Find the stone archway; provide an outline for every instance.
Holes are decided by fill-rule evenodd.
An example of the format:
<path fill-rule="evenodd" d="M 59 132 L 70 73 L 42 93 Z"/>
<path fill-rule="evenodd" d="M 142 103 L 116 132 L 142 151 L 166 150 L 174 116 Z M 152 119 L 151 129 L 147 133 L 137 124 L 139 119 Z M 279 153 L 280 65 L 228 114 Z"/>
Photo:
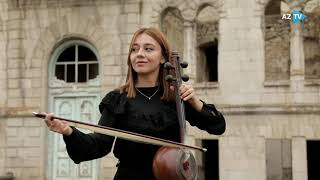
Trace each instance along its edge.
<path fill-rule="evenodd" d="M 158 26 L 162 16 L 162 13 L 168 8 L 176 8 L 180 11 L 182 16 L 184 20 L 189 21 L 194 21 L 195 18 L 199 10 L 204 5 L 209 5 L 215 7 L 220 11 L 222 6 L 223 1 L 221 0 L 196 0 L 198 1 L 190 0 L 170 0 L 168 1 L 162 0 L 155 2 L 152 8 L 151 21 L 152 25 Z"/>
<path fill-rule="evenodd" d="M 166 9 L 171 8 L 176 8 L 180 11 L 182 16 L 184 20 L 188 19 L 189 20 L 193 20 L 196 15 L 197 3 L 196 1 L 186 0 L 188 1 L 182 0 L 172 0 L 168 1 L 160 0 L 162 1 L 157 1 L 152 8 L 151 20 L 151 24 L 154 26 L 159 27 L 159 26 L 163 13 Z"/>

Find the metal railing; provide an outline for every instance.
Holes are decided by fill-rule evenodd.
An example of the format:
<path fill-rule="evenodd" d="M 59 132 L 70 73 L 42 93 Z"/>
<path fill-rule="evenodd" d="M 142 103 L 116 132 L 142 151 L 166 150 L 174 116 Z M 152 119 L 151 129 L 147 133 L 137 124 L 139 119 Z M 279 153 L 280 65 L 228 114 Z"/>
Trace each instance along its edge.
<path fill-rule="evenodd" d="M 14 180 L 15 178 L 13 173 L 11 172 L 7 172 L 5 175 L 1 176 L 0 175 L 0 180 Z"/>

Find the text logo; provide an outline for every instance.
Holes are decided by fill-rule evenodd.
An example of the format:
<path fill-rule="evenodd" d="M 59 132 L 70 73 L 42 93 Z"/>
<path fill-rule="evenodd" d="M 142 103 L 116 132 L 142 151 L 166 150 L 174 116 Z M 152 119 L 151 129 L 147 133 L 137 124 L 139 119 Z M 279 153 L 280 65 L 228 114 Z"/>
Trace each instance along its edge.
<path fill-rule="evenodd" d="M 284 14 L 282 15 L 282 19 L 291 20 L 291 18 L 294 24 L 301 22 L 307 18 L 307 16 L 302 13 L 298 10 L 294 9 L 291 14 Z"/>

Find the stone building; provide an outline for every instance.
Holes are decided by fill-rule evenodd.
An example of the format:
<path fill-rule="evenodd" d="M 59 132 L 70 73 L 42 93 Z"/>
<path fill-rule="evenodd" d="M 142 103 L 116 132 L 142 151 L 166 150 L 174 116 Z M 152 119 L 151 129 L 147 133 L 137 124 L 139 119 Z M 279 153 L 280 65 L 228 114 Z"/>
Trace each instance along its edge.
<path fill-rule="evenodd" d="M 167 35 L 172 45 L 190 65 L 186 72 L 190 77 L 199 97 L 216 105 L 226 117 L 227 129 L 223 136 L 213 136 L 192 127 L 188 127 L 187 144 L 208 147 L 208 153 L 195 153 L 198 163 L 199 174 L 198 179 L 203 180 L 215 179 L 226 180 L 305 180 L 319 179 L 318 167 L 320 147 L 320 30 L 320 0 L 247 0 L 243 1 L 223 0 L 0 0 L 0 176 L 12 171 L 17 180 L 31 180 L 112 179 L 117 161 L 111 154 L 101 159 L 74 165 L 67 156 L 61 137 L 49 131 L 42 121 L 32 116 L 31 111 L 49 111 L 64 117 L 97 123 L 99 114 L 97 106 L 100 100 L 106 93 L 123 83 L 126 77 L 126 61 L 129 43 L 133 33 L 141 26 L 155 26 L 161 28 Z M 281 18 L 283 14 L 289 14 L 294 9 L 300 10 L 309 17 L 300 23 L 295 23 Z"/>

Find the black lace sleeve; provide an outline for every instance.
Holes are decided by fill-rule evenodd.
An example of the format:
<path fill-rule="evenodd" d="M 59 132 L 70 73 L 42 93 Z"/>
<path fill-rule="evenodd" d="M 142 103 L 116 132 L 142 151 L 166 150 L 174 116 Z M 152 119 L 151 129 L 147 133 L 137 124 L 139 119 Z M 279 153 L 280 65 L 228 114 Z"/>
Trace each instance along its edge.
<path fill-rule="evenodd" d="M 220 135 L 224 133 L 226 128 L 226 125 L 224 117 L 221 112 L 218 111 L 213 104 L 206 104 L 206 103 L 202 101 L 203 102 L 203 106 L 201 112 L 196 111 L 189 103 L 185 103 L 185 107 L 186 119 L 190 124 L 190 125 L 195 126 L 202 130 L 206 130 L 207 132 L 211 134 Z"/>
<path fill-rule="evenodd" d="M 62 136 L 66 144 L 67 151 L 71 159 L 77 164 L 83 161 L 93 160 L 104 156 L 108 154 L 111 150 L 114 139 L 114 137 L 105 135 L 98 133 L 92 133 L 86 134 L 80 131 L 73 127 L 73 133 L 69 136 Z M 117 92 L 109 92 L 103 99 L 99 106 L 99 109 L 101 113 L 101 117 L 98 124 L 104 126 L 110 127 L 114 127 L 116 120 L 114 110 L 116 106 L 117 100 Z"/>

